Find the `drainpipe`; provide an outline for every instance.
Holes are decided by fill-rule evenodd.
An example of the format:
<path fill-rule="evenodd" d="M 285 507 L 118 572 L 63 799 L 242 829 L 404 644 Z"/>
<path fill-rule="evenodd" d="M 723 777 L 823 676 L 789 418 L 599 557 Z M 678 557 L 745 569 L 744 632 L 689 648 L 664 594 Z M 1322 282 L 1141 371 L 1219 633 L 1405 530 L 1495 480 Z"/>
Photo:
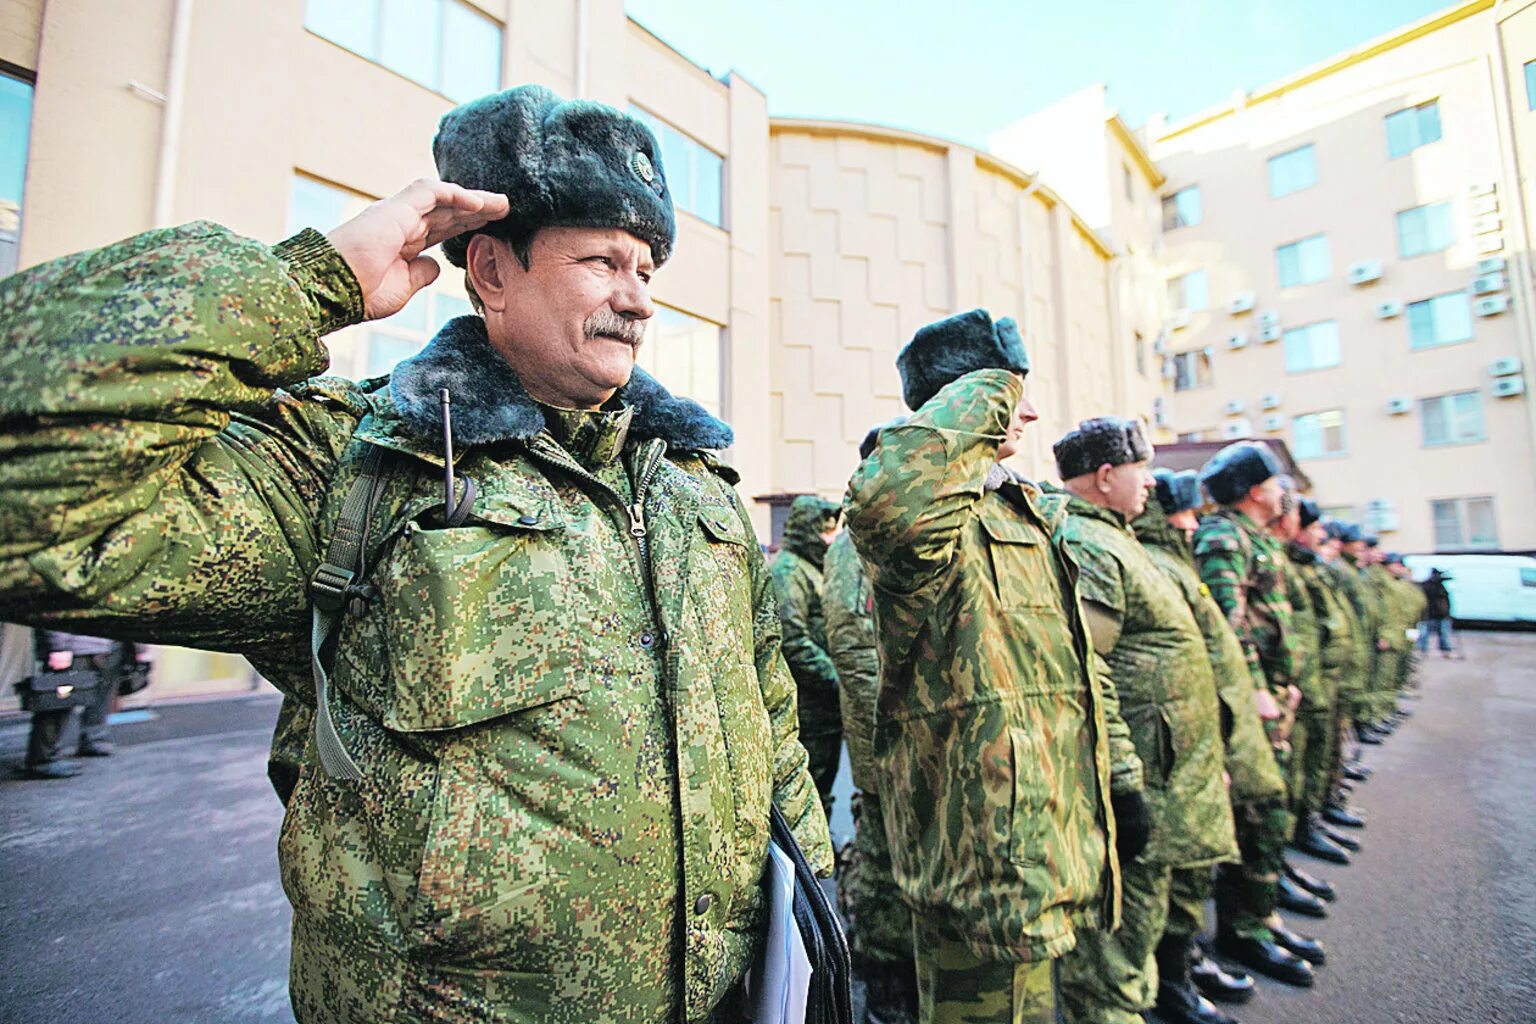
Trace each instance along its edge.
<path fill-rule="evenodd" d="M 575 61 L 576 73 L 575 92 L 577 98 L 587 98 L 589 89 L 588 77 L 589 57 L 589 7 L 588 0 L 577 0 L 576 9 L 576 48 Z"/>
<path fill-rule="evenodd" d="M 171 22 L 171 41 L 166 78 L 165 101 L 153 211 L 153 223 L 156 228 L 168 226 L 172 223 L 175 192 L 176 166 L 178 161 L 185 88 L 186 63 L 189 44 L 193 0 L 176 0 Z"/>

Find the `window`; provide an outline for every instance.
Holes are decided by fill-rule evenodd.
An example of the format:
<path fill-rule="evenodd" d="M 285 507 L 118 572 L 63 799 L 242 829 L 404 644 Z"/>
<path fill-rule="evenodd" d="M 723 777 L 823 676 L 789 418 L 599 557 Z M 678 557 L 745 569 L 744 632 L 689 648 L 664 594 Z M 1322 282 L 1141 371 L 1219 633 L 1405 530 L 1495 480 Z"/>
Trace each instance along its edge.
<path fill-rule="evenodd" d="M 1314 145 L 1309 144 L 1275 156 L 1268 160 L 1269 189 L 1271 197 L 1276 198 L 1314 186 L 1317 180 Z"/>
<path fill-rule="evenodd" d="M 668 123 L 632 104 L 628 111 L 649 127 L 660 145 L 664 175 L 676 205 L 713 225 L 723 226 L 722 209 L 723 158 Z"/>
<path fill-rule="evenodd" d="M 1168 281 L 1168 300 L 1170 308 L 1175 311 L 1192 312 L 1209 309 L 1209 300 L 1207 278 L 1204 270 L 1192 271 Z"/>
<path fill-rule="evenodd" d="M 1321 507 L 1322 518 L 1350 522 L 1355 521 L 1355 508 L 1351 505 L 1334 505 Z"/>
<path fill-rule="evenodd" d="M 32 103 L 34 88 L 31 82 L 0 72 L 0 278 L 14 273 L 18 266 L 18 253 L 24 185 L 29 143 Z"/>
<path fill-rule="evenodd" d="M 1277 248 L 1276 254 L 1279 283 L 1281 287 L 1292 287 L 1321 281 L 1331 276 L 1331 257 L 1326 235 L 1317 234 Z"/>
<path fill-rule="evenodd" d="M 1436 548 L 1441 551 L 1464 550 L 1486 550 L 1498 548 L 1492 497 L 1468 497 L 1431 501 Z"/>
<path fill-rule="evenodd" d="M 1486 439 L 1483 411 L 1482 394 L 1478 391 L 1468 391 L 1426 398 L 1419 402 L 1423 445 L 1430 446 L 1460 444 L 1482 441 Z"/>
<path fill-rule="evenodd" d="M 1341 358 L 1341 347 L 1337 321 L 1323 321 L 1286 330 L 1282 333 L 1286 372 L 1293 373 L 1326 368 L 1339 365 Z"/>
<path fill-rule="evenodd" d="M 1455 235 L 1450 202 L 1440 202 L 1420 206 L 1401 211 L 1396 214 L 1396 221 L 1399 255 L 1404 259 L 1445 250 L 1455 242 Z"/>
<path fill-rule="evenodd" d="M 1144 337 L 1140 331 L 1133 331 L 1133 339 L 1136 365 L 1137 371 L 1141 376 L 1145 377 L 1147 373 L 1147 348 Z"/>
<path fill-rule="evenodd" d="M 1207 386 L 1213 383 L 1212 361 L 1210 353 L 1204 349 L 1175 353 L 1172 357 L 1174 367 L 1174 391 L 1184 391 L 1199 387 Z"/>
<path fill-rule="evenodd" d="M 1536 110 L 1536 60 L 1526 62 L 1523 66 L 1526 90 L 1529 110 Z"/>
<path fill-rule="evenodd" d="M 1189 432 L 1176 434 L 1176 443 L 1188 443 L 1199 442 L 1203 440 L 1206 432 L 1202 431 L 1193 431 Z"/>
<path fill-rule="evenodd" d="M 1200 224 L 1203 218 L 1203 214 L 1200 190 L 1198 186 L 1188 186 L 1162 198 L 1162 227 L 1165 232 L 1182 227 L 1192 226 Z"/>
<path fill-rule="evenodd" d="M 461 103 L 499 90 L 501 80 L 502 26 L 460 0 L 307 0 L 306 27 L 314 33 Z"/>
<path fill-rule="evenodd" d="M 1346 452 L 1343 410 L 1336 409 L 1294 417 L 1293 423 L 1293 453 L 1296 458 L 1316 458 L 1342 455 Z"/>
<path fill-rule="evenodd" d="M 1536 588 L 1536 569 L 1522 568 L 1520 571 L 1521 587 L 1531 587 Z"/>
<path fill-rule="evenodd" d="M 1409 327 L 1411 347 L 1417 349 L 1469 341 L 1473 336 L 1470 302 L 1466 292 L 1457 291 L 1410 303 L 1407 308 L 1407 319 Z"/>
<path fill-rule="evenodd" d="M 1385 119 L 1389 158 L 1394 159 L 1407 154 L 1420 147 L 1437 141 L 1442 137 L 1440 116 L 1437 99 L 1387 115 Z"/>
<path fill-rule="evenodd" d="M 637 363 L 673 393 L 693 399 L 715 416 L 724 416 L 723 387 L 723 330 L 718 324 L 658 304 L 646 332 L 646 339 L 639 349 Z"/>

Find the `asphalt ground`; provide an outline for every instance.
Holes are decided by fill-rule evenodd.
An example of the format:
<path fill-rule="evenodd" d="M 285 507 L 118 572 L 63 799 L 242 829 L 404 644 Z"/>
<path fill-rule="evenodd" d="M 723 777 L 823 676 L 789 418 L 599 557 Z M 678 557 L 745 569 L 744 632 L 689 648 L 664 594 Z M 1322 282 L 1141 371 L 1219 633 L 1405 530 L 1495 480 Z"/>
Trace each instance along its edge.
<path fill-rule="evenodd" d="M 281 809 L 264 777 L 264 761 L 277 701 L 255 698 L 157 707 L 154 719 L 115 726 L 116 757 L 83 761 L 83 774 L 62 782 L 30 782 L 9 773 L 21 760 L 27 734 L 24 720 L 0 721 L 0 1022 L 6 1024 L 289 1023 L 286 984 L 289 912 L 278 882 L 275 848 Z M 1383 746 L 1366 751 L 1377 775 L 1354 798 L 1370 818 L 1362 851 L 1348 868 L 1296 860 L 1333 880 L 1341 895 L 1328 920 L 1292 919 L 1292 927 L 1325 940 L 1330 960 L 1310 992 L 1263 981 L 1255 1001 L 1233 1011 L 1246 1024 L 1536 1024 L 1536 635 L 1532 634 L 1465 633 L 1468 661 L 1426 661 L 1414 716 Z M 843 779 L 833 829 L 847 810 Z"/>

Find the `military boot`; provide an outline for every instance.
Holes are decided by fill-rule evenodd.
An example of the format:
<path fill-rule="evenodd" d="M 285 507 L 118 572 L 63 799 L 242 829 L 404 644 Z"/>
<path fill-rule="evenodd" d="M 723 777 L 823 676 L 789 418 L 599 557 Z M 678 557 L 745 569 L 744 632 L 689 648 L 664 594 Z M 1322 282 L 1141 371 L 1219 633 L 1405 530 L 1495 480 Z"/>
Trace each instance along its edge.
<path fill-rule="evenodd" d="M 1248 1002 L 1252 997 L 1256 987 L 1252 976 L 1242 972 L 1228 972 L 1197 945 L 1192 956 L 1189 969 L 1191 980 L 1204 996 L 1216 1001 L 1239 1004 Z"/>
<path fill-rule="evenodd" d="M 1244 966 L 1281 982 L 1300 987 L 1312 987 L 1315 982 L 1315 972 L 1309 962 L 1273 940 L 1233 934 L 1217 935 L 1216 950 L 1219 954 Z"/>
<path fill-rule="evenodd" d="M 1309 813 L 1298 820 L 1293 838 L 1290 845 L 1296 850 L 1335 864 L 1346 865 L 1350 863 L 1350 857 L 1341 846 L 1324 835 L 1314 813 Z"/>
<path fill-rule="evenodd" d="M 1267 925 L 1274 938 L 1276 943 L 1300 958 L 1315 966 L 1322 966 L 1326 961 L 1324 949 L 1320 942 L 1312 938 L 1291 931 L 1279 923 L 1278 914 Z"/>
<path fill-rule="evenodd" d="M 1156 948 L 1155 954 L 1159 973 L 1159 987 L 1155 1005 L 1156 1012 L 1166 1024 L 1238 1024 L 1234 1019 L 1216 1008 L 1212 1002 L 1197 991 L 1190 975 L 1190 945 L 1180 937 L 1166 936 Z"/>
<path fill-rule="evenodd" d="M 1287 875 L 1283 875 L 1278 882 L 1277 901 L 1280 908 L 1292 912 L 1315 918 L 1327 918 L 1327 911 L 1324 902 L 1317 896 L 1296 883 Z"/>
<path fill-rule="evenodd" d="M 1363 829 L 1366 824 L 1365 818 L 1357 811 L 1349 806 L 1341 797 L 1325 804 L 1322 814 L 1324 820 L 1330 825 L 1358 829 Z"/>
<path fill-rule="evenodd" d="M 1353 836 L 1335 829 L 1323 823 L 1321 816 L 1313 814 L 1315 819 L 1311 829 L 1351 854 L 1357 852 L 1361 849 L 1361 842 Z"/>
<path fill-rule="evenodd" d="M 1285 875 L 1301 887 L 1324 901 L 1331 902 L 1337 900 L 1337 893 L 1331 883 L 1311 873 L 1298 868 L 1288 862 L 1285 865 Z"/>

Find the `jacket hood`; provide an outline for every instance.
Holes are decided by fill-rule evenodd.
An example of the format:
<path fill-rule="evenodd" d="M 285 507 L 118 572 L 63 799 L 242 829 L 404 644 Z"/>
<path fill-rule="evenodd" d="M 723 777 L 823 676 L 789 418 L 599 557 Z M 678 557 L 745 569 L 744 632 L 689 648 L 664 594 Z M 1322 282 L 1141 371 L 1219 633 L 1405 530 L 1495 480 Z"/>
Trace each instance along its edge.
<path fill-rule="evenodd" d="M 821 567 L 828 545 L 820 536 L 836 522 L 841 507 L 836 503 L 808 495 L 803 495 L 794 499 L 786 520 L 781 547 Z"/>

